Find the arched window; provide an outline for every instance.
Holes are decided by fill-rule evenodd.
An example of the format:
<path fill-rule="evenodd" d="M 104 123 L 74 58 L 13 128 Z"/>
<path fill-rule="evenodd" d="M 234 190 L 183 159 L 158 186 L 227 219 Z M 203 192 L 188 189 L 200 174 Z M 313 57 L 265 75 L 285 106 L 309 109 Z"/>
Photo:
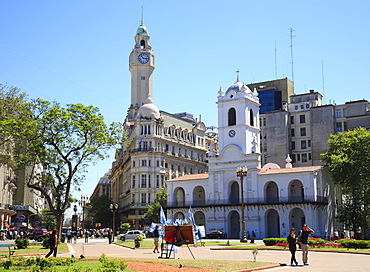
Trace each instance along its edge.
<path fill-rule="evenodd" d="M 253 111 L 254 110 L 250 109 L 250 126 L 254 126 L 254 118 Z"/>
<path fill-rule="evenodd" d="M 236 112 L 235 108 L 230 108 L 228 112 L 228 126 L 231 126 L 236 125 Z"/>
<path fill-rule="evenodd" d="M 141 45 L 140 43 L 141 49 L 145 49 L 145 40 L 141 40 Z"/>

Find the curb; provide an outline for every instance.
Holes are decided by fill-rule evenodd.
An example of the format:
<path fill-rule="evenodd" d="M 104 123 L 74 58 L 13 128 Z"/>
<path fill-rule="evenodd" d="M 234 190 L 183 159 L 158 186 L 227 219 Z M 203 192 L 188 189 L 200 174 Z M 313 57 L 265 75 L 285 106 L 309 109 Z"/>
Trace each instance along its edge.
<path fill-rule="evenodd" d="M 278 264 L 275 264 L 277 265 L 273 265 L 262 267 L 253 268 L 240 270 L 234 271 L 232 272 L 243 272 L 258 271 L 268 269 L 279 267 L 282 265 Z"/>

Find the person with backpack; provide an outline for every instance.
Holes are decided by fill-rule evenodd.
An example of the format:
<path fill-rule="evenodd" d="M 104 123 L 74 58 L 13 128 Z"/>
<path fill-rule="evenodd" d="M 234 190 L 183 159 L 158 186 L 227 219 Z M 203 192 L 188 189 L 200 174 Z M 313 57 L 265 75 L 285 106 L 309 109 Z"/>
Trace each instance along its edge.
<path fill-rule="evenodd" d="M 308 266 L 308 238 L 309 234 L 311 234 L 315 233 L 314 231 L 305 224 L 304 224 L 301 231 L 300 232 L 298 237 L 299 243 L 301 247 L 302 251 L 302 260 L 304 265 L 307 266 Z"/>

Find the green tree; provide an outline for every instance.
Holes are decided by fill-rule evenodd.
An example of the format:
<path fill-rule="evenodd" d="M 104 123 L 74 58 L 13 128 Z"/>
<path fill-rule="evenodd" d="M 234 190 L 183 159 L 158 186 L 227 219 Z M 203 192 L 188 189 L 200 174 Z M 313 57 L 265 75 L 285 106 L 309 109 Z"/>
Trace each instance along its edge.
<path fill-rule="evenodd" d="M 33 169 L 26 182 L 28 187 L 40 192 L 45 198 L 57 221 L 57 229 L 61 231 L 65 211 L 69 207 L 71 190 L 78 189 L 85 178 L 86 168 L 89 164 L 95 164 L 97 160 L 107 158 L 107 151 L 118 144 L 122 144 L 122 125 L 116 122 L 106 126 L 103 116 L 99 112 L 98 108 L 91 106 L 85 106 L 81 104 L 67 104 L 66 108 L 55 102 L 49 102 L 38 99 L 33 102 L 32 115 L 33 127 L 26 135 L 18 144 L 21 145 L 17 158 L 17 162 L 20 167 L 32 167 Z M 42 165 L 42 172 L 35 170 Z"/>
<path fill-rule="evenodd" d="M 112 221 L 112 213 L 109 208 L 109 206 L 112 202 L 112 201 L 108 196 L 104 195 L 100 196 L 94 196 L 90 201 L 90 207 L 87 212 L 87 215 L 89 219 L 95 223 L 101 223 L 101 226 L 105 228 L 110 227 L 111 227 Z"/>
<path fill-rule="evenodd" d="M 57 222 L 55 216 L 47 214 L 47 211 L 49 211 L 49 208 L 46 208 L 42 210 L 40 216 L 40 221 L 41 225 L 40 227 L 48 229 L 49 231 L 55 229 L 57 226 Z"/>
<path fill-rule="evenodd" d="M 347 132 L 335 135 L 331 135 L 330 139 L 328 140 L 329 148 L 327 152 L 321 155 L 323 161 L 329 165 L 334 181 L 342 186 L 342 192 L 344 196 L 343 201 L 339 208 L 340 214 L 340 220 L 346 224 L 346 226 L 352 228 L 355 233 L 355 237 L 357 237 L 357 231 L 359 227 L 366 238 L 368 235 L 370 216 L 370 132 L 364 128 L 358 128 Z"/>
<path fill-rule="evenodd" d="M 163 186 L 159 192 L 157 193 L 155 198 L 154 199 L 154 203 L 149 206 L 147 212 L 143 215 L 145 216 L 151 220 L 153 222 L 159 222 L 160 220 L 160 209 L 161 205 L 164 209 L 167 205 L 167 187 Z"/>
<path fill-rule="evenodd" d="M 29 132 L 33 130 L 33 123 L 31 110 L 32 106 L 27 100 L 27 95 L 21 92 L 20 89 L 14 87 L 10 87 L 0 84 L 0 160 L 0 164 L 8 164 L 14 166 L 15 162 L 13 157 L 14 145 L 18 140 L 24 138 Z"/>

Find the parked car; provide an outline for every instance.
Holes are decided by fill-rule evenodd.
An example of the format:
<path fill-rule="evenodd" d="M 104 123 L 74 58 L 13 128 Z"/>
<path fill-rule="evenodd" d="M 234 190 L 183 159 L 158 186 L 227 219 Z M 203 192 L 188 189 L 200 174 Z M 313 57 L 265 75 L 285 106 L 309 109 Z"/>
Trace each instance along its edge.
<path fill-rule="evenodd" d="M 42 242 L 44 240 L 48 232 L 48 230 L 46 229 L 34 229 L 27 237 L 27 238 L 32 240 L 33 238 L 35 241 Z"/>
<path fill-rule="evenodd" d="M 213 231 L 207 234 L 206 237 L 206 238 L 213 239 L 219 239 L 226 238 L 227 236 L 227 234 L 225 232 L 216 230 L 214 231 Z"/>
<path fill-rule="evenodd" d="M 117 237 L 119 239 L 123 241 L 127 240 L 131 240 L 132 238 L 132 241 L 135 237 L 140 235 L 144 237 L 142 238 L 146 238 L 146 236 L 144 232 L 140 230 L 131 230 L 125 233 L 126 234 L 119 235 L 119 238 Z"/>

